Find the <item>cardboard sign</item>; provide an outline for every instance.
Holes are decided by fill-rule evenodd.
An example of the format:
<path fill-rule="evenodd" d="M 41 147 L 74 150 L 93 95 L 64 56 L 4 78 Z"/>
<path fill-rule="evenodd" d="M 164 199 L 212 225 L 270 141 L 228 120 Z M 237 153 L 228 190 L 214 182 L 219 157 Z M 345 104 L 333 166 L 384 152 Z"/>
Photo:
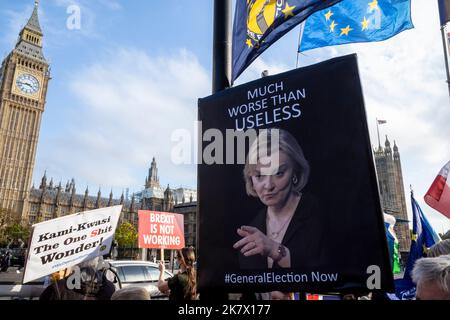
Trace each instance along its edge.
<path fill-rule="evenodd" d="M 78 213 L 47 221 L 33 225 L 32 234 L 24 275 L 23 283 L 29 282 L 52 273 L 78 264 L 109 253 L 113 238 L 122 209 L 122 205 L 112 207 L 104 208 Z"/>
<path fill-rule="evenodd" d="M 140 210 L 138 211 L 139 217 L 139 248 L 146 248 L 171 249 L 181 249 L 185 247 L 184 230 L 184 216 L 180 214 L 161 212 Z"/>
<path fill-rule="evenodd" d="M 346 288 L 392 290 L 393 283 L 377 181 L 358 70 L 356 54 L 330 60 L 314 65 L 267 77 L 222 91 L 214 95 L 199 100 L 199 117 L 202 127 L 201 162 L 198 167 L 199 187 L 199 290 L 208 290 L 265 292 L 272 291 L 295 292 L 338 292 Z M 269 152 L 279 163 L 273 166 Z"/>

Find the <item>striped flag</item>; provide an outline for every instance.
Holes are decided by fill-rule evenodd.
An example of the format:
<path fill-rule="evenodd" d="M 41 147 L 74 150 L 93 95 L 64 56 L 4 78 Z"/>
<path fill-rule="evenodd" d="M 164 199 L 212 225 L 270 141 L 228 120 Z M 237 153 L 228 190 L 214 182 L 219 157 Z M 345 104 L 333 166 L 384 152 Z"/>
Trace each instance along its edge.
<path fill-rule="evenodd" d="M 338 295 L 317 294 L 316 294 L 307 294 L 306 296 L 306 300 L 310 301 L 327 300 L 341 300 L 340 296 Z"/>
<path fill-rule="evenodd" d="M 450 160 L 441 170 L 437 176 L 426 194 L 424 198 L 425 201 L 428 205 L 444 215 L 448 218 L 450 218 L 450 183 L 449 179 L 450 165 Z"/>
<path fill-rule="evenodd" d="M 447 36 L 448 44 L 448 48 L 450 54 L 450 33 L 448 33 Z"/>

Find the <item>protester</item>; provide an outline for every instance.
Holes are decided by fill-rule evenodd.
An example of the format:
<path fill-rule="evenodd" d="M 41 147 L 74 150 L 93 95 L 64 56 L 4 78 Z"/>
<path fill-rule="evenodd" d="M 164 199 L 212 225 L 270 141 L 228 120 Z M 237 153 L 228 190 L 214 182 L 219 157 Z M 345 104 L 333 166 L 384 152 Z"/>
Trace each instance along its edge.
<path fill-rule="evenodd" d="M 421 258 L 416 261 L 411 275 L 414 283 L 416 283 L 416 300 L 450 300 L 450 255 L 441 255 L 443 256 Z"/>
<path fill-rule="evenodd" d="M 149 300 L 151 299 L 150 295 L 146 289 L 139 287 L 127 287 L 116 291 L 114 293 L 111 297 L 111 300 Z"/>
<path fill-rule="evenodd" d="M 437 257 L 437 256 L 450 254 L 450 239 L 446 239 L 448 240 L 443 240 L 439 242 L 438 242 L 431 247 L 429 249 L 427 252 L 427 257 Z"/>
<path fill-rule="evenodd" d="M 111 254 L 111 259 L 116 260 L 118 257 L 118 242 L 117 240 L 113 240 L 111 250 L 110 256 Z"/>
<path fill-rule="evenodd" d="M 11 253 L 9 249 L 5 249 L 3 253 L 0 252 L 0 272 L 7 272 L 8 268 L 10 267 Z"/>
<path fill-rule="evenodd" d="M 159 266 L 160 274 L 158 284 L 158 288 L 161 292 L 165 293 L 169 292 L 169 300 L 197 300 L 196 271 L 194 266 L 195 258 L 194 247 L 186 247 L 178 251 L 177 256 L 177 260 L 181 270 L 174 276 L 166 281 L 164 279 L 164 273 L 165 269 L 164 262 L 160 260 Z"/>
<path fill-rule="evenodd" d="M 77 271 L 74 267 L 72 273 L 69 277 L 56 281 L 45 289 L 41 295 L 39 300 L 109 300 L 115 291 L 115 287 L 113 283 L 107 279 L 104 270 L 97 270 L 97 268 L 101 262 L 101 258 L 99 257 L 92 260 L 84 262 L 78 265 L 80 279 L 78 289 L 76 283 L 76 279 L 72 279 L 77 276 Z M 68 287 L 75 287 L 72 289 Z"/>
<path fill-rule="evenodd" d="M 18 238 L 19 239 L 9 239 L 9 242 L 6 248 L 8 249 L 11 255 L 10 260 L 14 256 L 17 261 L 18 267 L 16 271 L 16 273 L 20 273 L 24 266 L 25 260 L 26 251 L 25 247 L 26 245 L 24 241 L 22 239 Z"/>
<path fill-rule="evenodd" d="M 21 271 L 25 266 L 25 259 L 27 255 L 27 248 L 22 248 L 19 253 L 18 258 L 17 256 L 18 263 L 18 267 L 16 271 L 16 273 L 20 273 Z"/>
<path fill-rule="evenodd" d="M 114 239 L 111 244 L 111 246 L 110 250 L 107 254 L 102 257 L 105 259 L 109 259 L 116 260 L 118 256 L 118 244 L 117 240 Z"/>
<path fill-rule="evenodd" d="M 270 300 L 294 300 L 294 293 L 290 292 L 289 292 L 274 291 L 270 292 Z"/>

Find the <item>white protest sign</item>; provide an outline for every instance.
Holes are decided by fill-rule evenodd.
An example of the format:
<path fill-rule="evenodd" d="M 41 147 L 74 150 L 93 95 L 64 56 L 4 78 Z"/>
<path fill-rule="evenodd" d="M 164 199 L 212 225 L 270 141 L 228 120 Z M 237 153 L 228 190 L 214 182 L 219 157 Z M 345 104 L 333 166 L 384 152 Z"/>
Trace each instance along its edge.
<path fill-rule="evenodd" d="M 47 221 L 33 225 L 32 237 L 28 252 L 27 262 L 25 268 L 23 283 L 29 282 L 63 269 L 76 265 L 80 263 L 109 253 L 122 208 L 122 205 L 111 207 L 98 209 L 79 213 Z"/>

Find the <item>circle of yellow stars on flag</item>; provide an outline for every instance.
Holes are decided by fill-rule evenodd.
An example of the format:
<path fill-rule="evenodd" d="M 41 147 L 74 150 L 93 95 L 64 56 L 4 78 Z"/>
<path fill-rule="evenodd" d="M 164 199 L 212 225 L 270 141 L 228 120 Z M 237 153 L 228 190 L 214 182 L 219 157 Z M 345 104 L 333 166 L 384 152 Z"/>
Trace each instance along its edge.
<path fill-rule="evenodd" d="M 335 20 L 330 19 L 334 14 L 330 8 L 324 15 L 326 20 L 329 24 L 329 32 L 331 33 L 335 32 L 335 30 L 338 25 Z M 378 2 L 378 0 L 372 0 L 372 1 L 368 3 L 368 11 L 371 12 L 375 10 L 379 9 Z M 370 20 L 369 20 L 364 16 L 363 20 L 361 22 L 361 31 L 369 30 Z M 340 28 L 341 31 L 339 36 L 348 36 L 350 32 L 354 30 L 354 29 L 349 26 L 351 25 L 348 25 L 344 28 Z"/>

